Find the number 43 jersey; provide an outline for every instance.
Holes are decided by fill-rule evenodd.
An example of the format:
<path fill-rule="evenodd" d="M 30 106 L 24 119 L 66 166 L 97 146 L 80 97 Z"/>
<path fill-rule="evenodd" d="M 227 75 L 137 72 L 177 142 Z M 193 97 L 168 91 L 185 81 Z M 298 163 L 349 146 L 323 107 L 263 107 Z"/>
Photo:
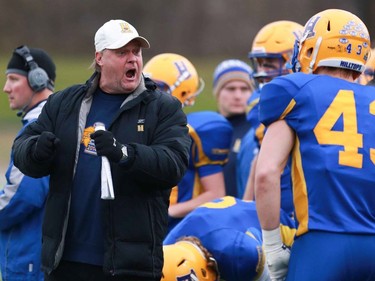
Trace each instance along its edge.
<path fill-rule="evenodd" d="M 318 230 L 349 233 L 375 234 L 375 87 L 365 86 L 329 76 L 299 73 L 295 73 L 274 79 L 263 87 L 260 99 L 260 121 L 266 126 L 277 120 L 285 120 L 295 133 L 295 142 L 292 152 L 292 165 L 291 170 L 293 189 L 293 197 L 298 225 L 297 236 L 311 230 Z"/>

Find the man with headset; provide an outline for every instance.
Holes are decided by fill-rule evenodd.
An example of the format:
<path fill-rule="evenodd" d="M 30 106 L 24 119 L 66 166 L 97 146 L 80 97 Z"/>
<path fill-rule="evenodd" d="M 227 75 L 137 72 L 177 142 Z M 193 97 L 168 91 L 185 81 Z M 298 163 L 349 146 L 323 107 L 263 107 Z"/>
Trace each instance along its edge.
<path fill-rule="evenodd" d="M 31 178 L 21 173 L 13 164 L 13 153 L 12 151 L 9 166 L 6 172 L 6 184 L 0 192 L 0 258 L 1 272 L 3 280 L 31 280 L 39 281 L 44 279 L 40 267 L 41 243 L 41 227 L 45 201 L 48 191 L 49 177 Z M 6 75 L 6 80 L 3 90 L 8 96 L 10 108 L 18 111 L 17 115 L 22 118 L 23 127 L 21 131 L 38 117 L 49 95 L 53 93 L 55 76 L 55 65 L 51 58 L 44 50 L 25 46 L 20 46 L 14 50 L 7 66 Z"/>

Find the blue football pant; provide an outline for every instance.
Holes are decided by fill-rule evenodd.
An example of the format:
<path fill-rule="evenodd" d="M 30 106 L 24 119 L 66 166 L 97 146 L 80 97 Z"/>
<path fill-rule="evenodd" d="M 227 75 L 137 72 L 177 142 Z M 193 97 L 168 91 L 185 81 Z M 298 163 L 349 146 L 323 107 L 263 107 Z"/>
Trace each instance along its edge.
<path fill-rule="evenodd" d="M 297 238 L 293 244 L 286 281 L 358 281 L 375 280 L 375 235 L 343 234 L 329 232 L 315 231 L 311 231 Z"/>

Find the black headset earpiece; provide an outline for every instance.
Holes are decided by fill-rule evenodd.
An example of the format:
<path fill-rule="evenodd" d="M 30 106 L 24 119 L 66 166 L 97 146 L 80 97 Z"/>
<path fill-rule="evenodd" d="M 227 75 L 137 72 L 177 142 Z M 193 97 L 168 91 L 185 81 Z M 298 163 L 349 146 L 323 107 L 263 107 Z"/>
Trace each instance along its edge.
<path fill-rule="evenodd" d="M 28 81 L 31 88 L 34 92 L 39 92 L 43 90 L 49 86 L 50 80 L 45 70 L 39 67 L 32 56 L 28 47 L 24 45 L 19 47 L 14 50 L 15 53 L 19 55 L 24 59 L 27 64 L 29 68 L 28 77 Z"/>

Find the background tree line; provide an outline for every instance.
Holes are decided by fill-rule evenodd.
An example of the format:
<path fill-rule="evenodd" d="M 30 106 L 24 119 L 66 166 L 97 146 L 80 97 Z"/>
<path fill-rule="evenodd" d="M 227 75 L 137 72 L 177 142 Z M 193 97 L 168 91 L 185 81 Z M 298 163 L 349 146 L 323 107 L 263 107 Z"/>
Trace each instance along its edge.
<path fill-rule="evenodd" d="M 160 52 L 175 52 L 189 56 L 221 56 L 246 58 L 254 37 L 261 27 L 270 22 L 277 20 L 292 20 L 303 24 L 316 12 L 329 8 L 336 8 L 345 9 L 354 13 L 363 19 L 368 27 L 371 34 L 375 31 L 375 20 L 371 12 L 375 10 L 375 1 L 361 0 L 349 0 L 343 1 L 331 0 L 215 0 L 62 0 L 0 0 L 1 5 L 0 14 L 0 33 L 2 37 L 0 44 L 0 54 L 8 55 L 15 46 L 25 43 L 45 48 L 53 54 L 76 55 L 84 54 L 89 55 L 94 53 L 93 40 L 95 31 L 106 21 L 110 19 L 120 18 L 129 21 L 138 29 L 139 33 L 149 39 L 152 48 L 145 55 L 150 57 Z"/>

